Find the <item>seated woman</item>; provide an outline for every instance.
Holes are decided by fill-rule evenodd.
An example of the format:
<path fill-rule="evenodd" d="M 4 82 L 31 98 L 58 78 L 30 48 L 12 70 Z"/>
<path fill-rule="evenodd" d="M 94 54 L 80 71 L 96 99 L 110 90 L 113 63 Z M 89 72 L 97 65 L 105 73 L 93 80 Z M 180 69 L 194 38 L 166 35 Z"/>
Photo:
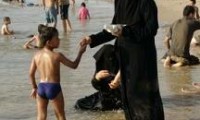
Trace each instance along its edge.
<path fill-rule="evenodd" d="M 114 46 L 107 44 L 109 45 L 104 45 L 94 56 L 94 57 L 96 61 L 96 70 L 93 78 L 91 82 L 93 86 L 93 87 L 98 91 L 93 94 L 80 99 L 76 101 L 75 107 L 76 109 L 89 110 L 113 110 L 122 109 L 122 103 L 121 98 L 120 91 L 119 87 L 115 88 L 116 89 L 111 89 L 109 85 L 115 78 L 116 74 L 118 73 L 119 67 L 115 50 Z"/>

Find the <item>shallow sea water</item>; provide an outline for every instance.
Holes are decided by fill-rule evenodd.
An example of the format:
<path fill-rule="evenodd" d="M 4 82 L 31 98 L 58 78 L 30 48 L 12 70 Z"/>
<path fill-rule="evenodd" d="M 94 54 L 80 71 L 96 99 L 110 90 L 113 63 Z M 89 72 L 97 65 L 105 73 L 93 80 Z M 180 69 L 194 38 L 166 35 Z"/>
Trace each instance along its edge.
<path fill-rule="evenodd" d="M 45 22 L 44 17 L 44 12 L 42 7 L 20 7 L 16 5 L 11 5 L 0 2 L 0 21 L 5 16 L 10 16 L 12 23 L 10 28 L 16 30 L 15 38 L 7 36 L 0 36 L 0 111 L 0 120 L 36 120 L 36 105 L 35 100 L 32 100 L 29 96 L 31 88 L 28 78 L 28 72 L 31 59 L 36 50 L 24 50 L 22 47 L 26 40 L 28 35 L 37 33 L 37 25 Z M 158 72 L 161 96 L 162 96 L 164 107 L 166 120 L 200 120 L 200 95 L 196 94 L 185 94 L 181 92 L 181 88 L 186 87 L 192 87 L 191 83 L 200 79 L 200 65 L 195 66 L 185 67 L 178 69 L 164 69 L 161 63 L 159 60 L 165 52 L 163 44 L 163 40 L 166 29 L 167 23 L 163 23 L 160 21 L 161 24 L 156 37 L 156 42 L 158 58 Z M 96 112 L 75 110 L 74 107 L 76 100 L 90 94 L 94 93 L 95 91 L 92 87 L 90 82 L 94 72 L 95 66 L 93 55 L 101 46 L 92 49 L 88 48 L 82 59 L 78 69 L 74 70 L 68 68 L 62 65 L 61 68 L 61 82 L 65 100 L 65 107 L 66 115 L 68 120 L 124 120 L 123 111 Z M 103 29 L 103 25 L 111 23 L 113 14 L 113 3 L 108 0 L 107 1 L 97 0 L 87 0 L 86 3 L 91 15 L 91 20 L 87 21 L 84 24 L 77 19 L 78 10 L 80 6 L 81 0 L 76 0 L 76 4 L 74 6 L 70 6 L 69 14 L 72 25 L 73 31 L 68 33 L 64 33 L 61 26 L 60 15 L 58 18 L 58 29 L 60 33 L 59 37 L 61 37 L 60 48 L 56 50 L 61 52 L 71 59 L 75 59 L 78 51 L 78 44 L 80 40 L 84 35 L 95 34 Z M 48 109 L 48 120 L 54 120 L 55 118 L 54 113 L 50 105 Z M 38 3 L 33 0 L 26 1 L 31 2 Z M 113 44 L 113 41 L 109 43 Z"/>

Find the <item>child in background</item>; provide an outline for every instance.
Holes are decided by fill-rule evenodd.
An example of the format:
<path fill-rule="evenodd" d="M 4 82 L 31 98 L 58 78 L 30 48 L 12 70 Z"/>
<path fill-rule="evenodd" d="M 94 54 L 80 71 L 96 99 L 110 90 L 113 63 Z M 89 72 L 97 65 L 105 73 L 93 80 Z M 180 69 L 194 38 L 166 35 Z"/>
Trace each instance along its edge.
<path fill-rule="evenodd" d="M 11 35 L 15 33 L 11 30 L 10 31 L 8 25 L 11 24 L 11 21 L 9 17 L 4 17 L 3 20 L 3 24 L 1 30 L 1 34 L 4 35 Z"/>
<path fill-rule="evenodd" d="M 53 105 L 53 106 L 56 116 L 58 120 L 66 120 L 65 115 L 64 106 L 64 101 L 63 94 L 61 89 L 60 80 L 60 63 L 64 64 L 64 65 L 74 69 L 78 67 L 81 58 L 86 49 L 86 46 L 80 46 L 79 52 L 75 61 L 72 61 L 65 57 L 62 53 L 58 52 L 55 52 L 54 49 L 59 47 L 59 43 L 58 32 L 56 28 L 52 27 L 45 27 L 42 31 L 40 35 L 40 39 L 44 44 L 43 48 L 38 51 L 34 56 L 30 67 L 30 74 L 29 72 L 31 82 L 32 84 L 32 88 L 31 97 L 36 98 L 37 104 L 37 114 L 38 112 L 37 119 L 40 120 L 46 120 L 47 116 L 47 107 L 50 100 Z M 38 70 L 40 77 L 40 82 L 37 87 L 35 75 L 36 74 L 36 70 Z"/>
<path fill-rule="evenodd" d="M 39 36 L 41 33 L 43 28 L 45 27 L 47 27 L 41 24 L 39 24 L 38 27 L 38 32 L 39 34 L 33 36 L 30 40 L 25 43 L 23 47 L 26 49 L 37 48 L 41 48 L 41 44 L 42 46 Z M 31 43 L 35 42 L 34 43 L 34 44 Z"/>
<path fill-rule="evenodd" d="M 87 10 L 86 5 L 83 1 L 81 4 L 81 8 L 79 10 L 79 19 L 85 19 L 89 18 L 90 20 L 90 15 L 88 9 Z"/>

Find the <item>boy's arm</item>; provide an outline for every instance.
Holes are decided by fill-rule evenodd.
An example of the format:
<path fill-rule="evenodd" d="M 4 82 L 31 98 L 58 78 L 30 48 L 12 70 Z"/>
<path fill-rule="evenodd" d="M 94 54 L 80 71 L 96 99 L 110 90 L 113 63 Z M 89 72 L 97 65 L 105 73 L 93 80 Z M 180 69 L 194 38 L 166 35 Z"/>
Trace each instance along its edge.
<path fill-rule="evenodd" d="M 59 53 L 60 62 L 69 67 L 75 69 L 77 68 L 81 58 L 82 54 L 79 53 L 77 57 L 74 61 L 72 61 L 67 58 L 61 53 Z"/>
<path fill-rule="evenodd" d="M 25 43 L 23 47 L 26 49 L 30 48 L 30 46 L 33 47 L 33 45 L 31 43 L 35 40 L 35 36 L 33 37 L 28 41 Z"/>
<path fill-rule="evenodd" d="M 34 57 L 31 63 L 31 64 L 29 72 L 29 77 L 32 85 L 32 89 L 37 89 L 37 86 L 35 78 L 35 74 L 37 67 L 35 61 L 35 57 Z"/>
<path fill-rule="evenodd" d="M 82 46 L 80 49 L 78 54 L 75 60 L 73 61 L 72 61 L 67 58 L 61 53 L 59 53 L 60 62 L 69 67 L 75 69 L 77 68 L 81 59 L 82 55 L 85 51 L 86 50 L 86 46 Z"/>
<path fill-rule="evenodd" d="M 7 25 L 4 30 L 5 30 L 5 33 L 9 35 L 13 34 L 13 31 L 10 31 Z"/>

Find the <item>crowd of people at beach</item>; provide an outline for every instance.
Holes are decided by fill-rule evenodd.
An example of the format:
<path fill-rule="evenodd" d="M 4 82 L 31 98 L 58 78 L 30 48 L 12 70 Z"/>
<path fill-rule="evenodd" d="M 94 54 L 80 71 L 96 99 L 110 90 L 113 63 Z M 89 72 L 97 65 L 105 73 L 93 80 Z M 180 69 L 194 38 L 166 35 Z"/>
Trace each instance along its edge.
<path fill-rule="evenodd" d="M 57 29 L 57 16 L 59 12 L 61 18 L 64 32 L 72 31 L 71 22 L 70 22 L 68 13 L 70 4 L 70 0 L 42 0 L 42 5 L 46 14 L 46 24 L 38 24 L 38 34 L 29 36 L 31 39 L 25 43 L 23 47 L 26 49 L 38 49 L 31 62 L 29 74 L 32 87 L 31 96 L 37 100 L 37 120 L 45 120 L 47 117 L 47 107 L 50 100 L 53 105 L 54 110 L 58 120 L 66 120 L 65 113 L 63 92 L 60 83 L 60 63 L 73 69 L 77 68 L 80 62 L 82 56 L 88 45 L 92 48 L 109 41 L 115 40 L 114 45 L 106 44 L 93 56 L 96 61 L 96 69 L 92 80 L 91 80 L 93 87 L 98 91 L 93 94 L 77 100 L 75 107 L 76 109 L 89 110 L 114 110 L 123 109 L 124 111 L 126 120 L 164 120 L 164 113 L 162 101 L 159 90 L 158 79 L 156 54 L 156 50 L 154 38 L 157 33 L 158 25 L 157 12 L 157 8 L 154 0 L 143 0 L 139 2 L 138 0 L 117 0 L 114 2 L 115 10 L 112 23 L 108 29 L 104 29 L 98 33 L 83 37 L 79 44 L 79 51 L 75 60 L 71 60 L 61 53 L 53 50 L 59 47 L 59 33 Z M 183 12 L 183 17 L 174 22 L 170 27 L 164 41 L 167 51 L 162 59 L 164 68 L 176 67 L 180 67 L 188 65 L 195 65 L 199 64 L 199 58 L 190 54 L 190 47 L 200 47 L 200 40 L 193 36 L 193 33 L 200 28 L 199 11 L 195 0 L 188 0 L 192 3 L 184 7 Z M 1 35 L 12 35 L 16 33 L 12 30 L 8 28 L 11 21 L 10 17 L 6 16 L 3 20 L 3 24 L 1 30 Z M 78 14 L 79 14 L 78 19 L 90 19 L 90 14 L 86 6 L 85 2 L 82 2 Z M 192 84 L 198 90 L 194 91 L 181 90 L 184 92 L 191 93 L 200 93 L 200 82 Z M 40 82 L 36 83 L 35 71 L 38 71 L 40 76 Z M 75 0 L 71 0 L 72 4 L 75 4 Z"/>

